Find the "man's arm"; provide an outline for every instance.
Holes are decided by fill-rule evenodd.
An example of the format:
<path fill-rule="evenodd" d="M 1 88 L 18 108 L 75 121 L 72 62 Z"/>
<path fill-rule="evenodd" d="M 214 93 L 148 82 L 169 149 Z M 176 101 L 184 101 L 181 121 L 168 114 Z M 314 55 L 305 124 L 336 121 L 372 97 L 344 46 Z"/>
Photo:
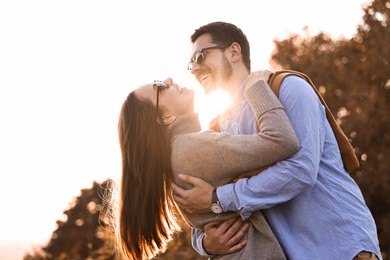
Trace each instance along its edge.
<path fill-rule="evenodd" d="M 287 159 L 279 162 L 253 177 L 240 179 L 235 183 L 226 184 L 217 188 L 217 194 L 224 211 L 238 211 L 245 220 L 251 213 L 258 210 L 268 208 L 274 205 L 288 201 L 310 187 L 315 181 L 317 176 L 324 139 L 324 127 L 322 121 L 327 120 L 324 109 L 310 85 L 302 79 L 292 76 L 286 78 L 281 88 L 280 98 L 297 136 L 300 144 L 300 149 L 293 155 Z M 193 212 L 204 212 L 209 208 L 212 186 L 201 180 L 193 177 L 184 176 L 184 180 L 190 180 L 195 187 L 189 190 L 180 190 L 180 204 L 185 205 Z M 174 190 L 175 194 L 179 191 Z"/>
<path fill-rule="evenodd" d="M 248 179 L 240 179 L 236 184 L 228 184 L 217 188 L 217 193 L 224 211 L 238 211 L 245 220 L 251 213 L 260 209 L 265 209 L 287 201 L 293 198 L 305 190 L 311 187 L 316 180 L 318 171 L 320 158 L 323 147 L 324 135 L 324 128 L 323 121 L 326 121 L 324 110 L 312 88 L 303 80 L 296 77 L 288 77 L 283 83 L 280 94 L 280 99 L 283 105 L 298 138 L 301 147 L 298 152 L 286 160 L 277 163 L 260 174 Z M 187 201 L 181 201 L 189 207 L 196 205 L 204 210 L 208 207 L 209 201 L 198 194 L 191 193 L 190 189 L 185 195 Z M 198 181 L 197 186 L 205 185 L 203 181 Z M 201 248 L 203 244 L 198 244 L 197 247 Z"/>
<path fill-rule="evenodd" d="M 311 86 L 304 80 L 295 76 L 289 76 L 284 81 L 280 90 L 279 98 L 299 140 L 300 148 L 297 152 L 287 159 L 279 162 L 257 175 L 251 178 L 238 180 L 236 183 L 222 186 L 216 190 L 224 211 L 238 211 L 244 220 L 253 212 L 259 210 L 269 208 L 288 201 L 292 199 L 313 186 L 316 181 L 325 139 L 325 122 L 327 121 L 324 107 Z"/>

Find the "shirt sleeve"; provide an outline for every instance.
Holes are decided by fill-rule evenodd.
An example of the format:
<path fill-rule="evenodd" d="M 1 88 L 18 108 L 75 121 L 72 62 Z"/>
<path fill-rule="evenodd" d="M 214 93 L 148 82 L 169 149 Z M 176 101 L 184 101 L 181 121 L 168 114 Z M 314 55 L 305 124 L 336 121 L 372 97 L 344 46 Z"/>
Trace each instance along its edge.
<path fill-rule="evenodd" d="M 326 116 L 324 108 L 311 86 L 305 81 L 299 77 L 291 76 L 285 79 L 281 87 L 279 99 L 283 105 L 298 138 L 300 144 L 300 148 L 297 153 L 285 160 L 281 161 L 270 167 L 261 173 L 251 178 L 241 179 L 234 184 L 228 184 L 217 188 L 217 193 L 224 211 L 238 211 L 244 220 L 249 217 L 252 212 L 270 207 L 288 201 L 312 186 L 316 180 L 322 151 L 323 149 L 325 133 L 324 123 L 326 120 Z"/>
<path fill-rule="evenodd" d="M 191 228 L 191 232 L 192 246 L 199 255 L 211 258 L 214 256 L 212 255 L 210 255 L 204 250 L 203 245 L 203 241 L 204 235 L 205 235 L 203 231 L 197 229 Z"/>

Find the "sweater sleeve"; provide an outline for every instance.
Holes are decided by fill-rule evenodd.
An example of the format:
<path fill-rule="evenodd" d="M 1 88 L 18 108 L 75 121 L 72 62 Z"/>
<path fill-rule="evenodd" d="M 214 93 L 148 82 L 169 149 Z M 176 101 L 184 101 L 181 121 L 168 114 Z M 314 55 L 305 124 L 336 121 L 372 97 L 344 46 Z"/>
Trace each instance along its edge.
<path fill-rule="evenodd" d="M 245 172 L 252 172 L 248 175 L 258 174 L 260 169 L 281 160 L 285 159 L 293 154 L 298 150 L 299 146 L 298 140 L 281 103 L 264 80 L 258 80 L 255 84 L 248 88 L 244 94 L 253 112 L 257 122 L 257 135 L 236 135 L 220 134 L 216 139 L 216 143 L 223 158 L 227 165 L 233 169 L 239 167 L 237 170 Z M 237 178 L 236 173 L 233 177 Z"/>
<path fill-rule="evenodd" d="M 215 186 L 219 186 L 231 182 L 243 173 L 247 173 L 251 172 L 258 173 L 258 169 L 284 159 L 296 152 L 299 147 L 298 141 L 281 104 L 270 88 L 264 80 L 260 80 L 246 90 L 245 94 L 257 120 L 258 128 L 258 133 L 251 135 L 233 135 L 225 133 L 219 133 L 208 130 L 200 133 L 196 133 L 178 136 L 174 142 L 172 148 L 172 158 L 174 173 L 177 168 L 182 173 L 187 174 L 201 178 L 209 182 Z M 186 188 L 191 188 L 180 182 L 178 184 Z"/>

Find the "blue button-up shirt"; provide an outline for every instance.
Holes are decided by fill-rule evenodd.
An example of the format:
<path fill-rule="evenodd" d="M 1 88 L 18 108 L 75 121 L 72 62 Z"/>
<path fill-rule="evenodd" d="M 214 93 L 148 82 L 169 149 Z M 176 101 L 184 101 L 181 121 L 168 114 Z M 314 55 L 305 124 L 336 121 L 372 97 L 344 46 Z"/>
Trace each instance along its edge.
<path fill-rule="evenodd" d="M 291 75 L 284 80 L 279 93 L 279 98 L 294 129 L 301 146 L 298 152 L 288 159 L 277 163 L 260 174 L 248 179 L 241 179 L 234 184 L 228 184 L 217 188 L 217 194 L 224 211 L 236 211 L 246 220 L 253 211 L 262 210 L 282 247 L 289 259 L 351 259 L 362 250 L 373 252 L 382 260 L 374 219 L 370 211 L 366 205 L 360 189 L 356 183 L 345 170 L 334 134 L 326 118 L 325 110 L 323 106 L 310 85 L 300 78 Z M 235 104 L 221 116 L 220 123 L 221 131 L 237 134 L 256 134 L 256 124 L 253 114 L 242 93 L 243 86 L 236 95 Z M 202 246 L 203 232 L 192 230 L 193 247 L 200 253 L 207 255 Z"/>

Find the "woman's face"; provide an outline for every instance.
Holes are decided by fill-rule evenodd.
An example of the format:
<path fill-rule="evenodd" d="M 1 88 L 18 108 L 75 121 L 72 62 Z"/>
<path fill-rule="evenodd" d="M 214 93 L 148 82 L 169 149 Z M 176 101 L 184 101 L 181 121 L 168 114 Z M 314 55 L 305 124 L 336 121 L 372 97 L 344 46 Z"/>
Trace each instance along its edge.
<path fill-rule="evenodd" d="M 164 83 L 155 83 L 146 84 L 142 86 L 135 90 L 136 95 L 141 98 L 145 99 L 149 99 L 155 105 L 157 105 L 157 94 L 158 96 L 158 107 L 163 107 L 171 115 L 177 116 L 194 113 L 194 91 L 190 89 L 184 88 L 173 82 L 172 78 L 168 78 L 162 82 Z"/>

